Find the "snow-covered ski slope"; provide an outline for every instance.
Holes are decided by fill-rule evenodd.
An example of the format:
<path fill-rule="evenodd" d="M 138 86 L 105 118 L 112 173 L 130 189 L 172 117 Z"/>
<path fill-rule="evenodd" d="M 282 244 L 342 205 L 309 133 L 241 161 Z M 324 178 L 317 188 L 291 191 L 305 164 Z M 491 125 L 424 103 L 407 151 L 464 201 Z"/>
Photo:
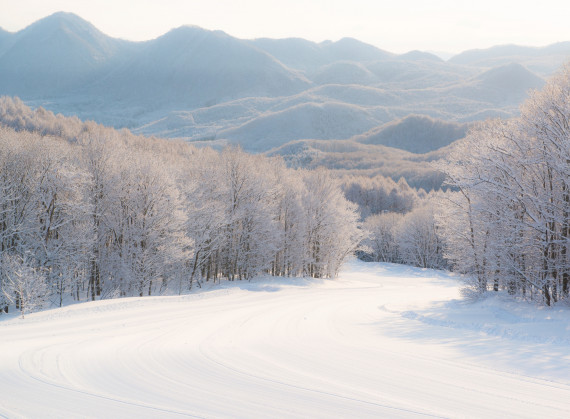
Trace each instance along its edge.
<path fill-rule="evenodd" d="M 143 418 L 170 417 L 311 417 L 465 417 L 570 418 L 570 312 L 569 308 L 538 309 L 524 303 L 510 303 L 495 296 L 473 304 L 460 300 L 458 279 L 440 272 L 383 264 L 350 262 L 337 280 L 274 279 L 227 283 L 187 296 L 122 299 L 86 303 L 30 315 L 23 320 L 13 317 L 0 317 L 0 416 L 56 418 L 66 417 Z"/>

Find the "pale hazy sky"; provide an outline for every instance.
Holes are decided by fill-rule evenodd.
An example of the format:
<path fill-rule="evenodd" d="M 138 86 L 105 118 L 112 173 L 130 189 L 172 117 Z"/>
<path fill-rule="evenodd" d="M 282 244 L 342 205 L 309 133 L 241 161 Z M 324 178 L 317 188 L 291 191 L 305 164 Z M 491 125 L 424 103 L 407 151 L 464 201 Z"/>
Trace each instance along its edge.
<path fill-rule="evenodd" d="M 76 13 L 110 36 L 133 40 L 148 40 L 163 34 L 172 28 L 187 24 L 195 25 L 208 29 L 219 29 L 239 38 L 269 37 L 273 38 L 300 37 L 314 41 L 337 40 L 343 37 L 353 37 L 391 52 L 402 53 L 413 49 L 455 52 L 475 48 L 485 48 L 493 45 L 513 43 L 524 45 L 541 46 L 560 41 L 570 41 L 570 1 L 540 0 L 470 0 L 277 0 L 135 0 L 0 0 L 0 27 L 14 33 L 33 22 L 57 11 L 66 11 Z"/>

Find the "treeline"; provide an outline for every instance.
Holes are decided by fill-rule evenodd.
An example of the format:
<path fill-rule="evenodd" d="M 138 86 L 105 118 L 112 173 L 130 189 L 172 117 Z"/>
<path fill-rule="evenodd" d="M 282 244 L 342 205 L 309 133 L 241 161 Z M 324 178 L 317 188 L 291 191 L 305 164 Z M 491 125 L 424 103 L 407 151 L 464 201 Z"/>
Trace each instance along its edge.
<path fill-rule="evenodd" d="M 444 268 L 448 265 L 443 254 L 443 240 L 439 233 L 436 218 L 438 192 L 427 193 L 422 189 L 411 188 L 403 177 L 397 183 L 390 178 L 378 175 L 371 178 L 362 176 L 347 176 L 342 179 L 341 185 L 347 199 L 357 205 L 366 235 L 358 252 L 360 259 L 381 262 L 402 263 L 424 268 Z"/>
<path fill-rule="evenodd" d="M 325 167 L 338 177 L 352 177 L 368 178 L 381 177 L 392 178 L 397 182 L 400 178 L 404 178 L 410 187 L 427 191 L 441 189 L 445 176 L 432 165 L 432 161 L 439 160 L 448 153 L 453 146 L 446 147 L 424 154 L 413 154 L 401 149 L 372 144 L 365 144 L 352 140 L 297 140 L 286 144 L 272 151 L 270 155 L 278 154 L 283 156 L 288 166 L 298 168 L 315 169 L 319 167 Z"/>
<path fill-rule="evenodd" d="M 12 128 L 17 131 L 27 131 L 37 133 L 44 136 L 55 136 L 70 141 L 74 140 L 81 135 L 81 131 L 94 124 L 90 122 L 84 123 L 77 117 L 67 117 L 60 114 L 56 114 L 41 107 L 33 110 L 24 104 L 24 102 L 17 97 L 2 96 L 0 99 L 0 125 Z"/>
<path fill-rule="evenodd" d="M 400 178 L 398 182 L 396 182 L 390 178 L 379 175 L 373 177 L 359 176 L 346 176 L 341 179 L 341 184 L 343 192 L 348 200 L 358 205 L 359 212 L 363 220 L 372 215 L 390 212 L 398 213 L 402 214 L 410 211 L 422 200 L 427 197 L 427 193 L 422 189 L 415 189 L 410 187 L 404 178 Z"/>
<path fill-rule="evenodd" d="M 437 217 L 437 195 L 424 198 L 410 211 L 404 214 L 395 212 L 386 212 L 368 217 L 363 225 L 368 235 L 363 241 L 361 257 L 366 260 L 406 264 L 423 268 L 443 269 L 449 267 L 444 255 L 444 240 L 440 233 Z"/>
<path fill-rule="evenodd" d="M 281 159 L 247 154 L 233 147 L 217 152 L 207 148 L 199 149 L 183 143 L 134 136 L 125 130 L 118 131 L 92 123 L 63 123 L 65 139 L 54 135 L 49 123 L 43 125 L 37 121 L 66 121 L 46 111 L 34 111 L 20 132 L 6 126 L 0 129 L 0 304 L 4 309 L 13 304 L 25 311 L 48 300 L 59 306 L 69 297 L 76 300 L 151 295 L 169 288 L 181 292 L 205 281 L 247 279 L 262 273 L 284 276 L 334 277 L 345 258 L 354 252 L 362 237 L 355 205 L 345 199 L 338 183 L 323 170 L 305 171 L 287 169 Z M 22 105 L 3 97 L 1 104 L 17 107 Z M 30 122 L 35 124 L 36 134 L 28 131 Z"/>

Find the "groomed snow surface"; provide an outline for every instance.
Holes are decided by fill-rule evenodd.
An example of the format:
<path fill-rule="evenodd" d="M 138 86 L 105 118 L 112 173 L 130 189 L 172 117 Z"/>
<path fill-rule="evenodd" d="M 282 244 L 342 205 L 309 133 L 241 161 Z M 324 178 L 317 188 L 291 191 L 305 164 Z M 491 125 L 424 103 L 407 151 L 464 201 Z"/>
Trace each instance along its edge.
<path fill-rule="evenodd" d="M 205 417 L 324 417 L 493 417 L 570 418 L 570 310 L 566 307 L 539 309 L 523 302 L 510 302 L 499 295 L 475 302 L 463 301 L 459 294 L 460 280 L 445 273 L 386 264 L 350 262 L 337 280 L 276 279 L 272 278 L 221 284 L 186 296 L 134 298 L 85 303 L 29 315 L 23 321 L 13 315 L 0 317 L 0 417 L 102 417 L 106 418 Z"/>

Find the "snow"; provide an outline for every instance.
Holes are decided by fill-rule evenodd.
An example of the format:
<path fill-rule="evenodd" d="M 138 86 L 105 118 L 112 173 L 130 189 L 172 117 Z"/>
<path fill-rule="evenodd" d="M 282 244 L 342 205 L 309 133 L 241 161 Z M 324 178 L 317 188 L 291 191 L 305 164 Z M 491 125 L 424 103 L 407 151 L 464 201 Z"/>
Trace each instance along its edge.
<path fill-rule="evenodd" d="M 350 262 L 337 280 L 265 278 L 205 287 L 189 295 L 121 299 L 85 303 L 28 315 L 24 321 L 12 315 L 0 317 L 0 417 L 359 417 L 570 417 L 570 319 L 568 307 L 540 309 L 524 302 L 513 302 L 498 294 L 473 303 L 460 298 L 460 279 L 445 272 L 418 269 L 388 264 Z"/>

